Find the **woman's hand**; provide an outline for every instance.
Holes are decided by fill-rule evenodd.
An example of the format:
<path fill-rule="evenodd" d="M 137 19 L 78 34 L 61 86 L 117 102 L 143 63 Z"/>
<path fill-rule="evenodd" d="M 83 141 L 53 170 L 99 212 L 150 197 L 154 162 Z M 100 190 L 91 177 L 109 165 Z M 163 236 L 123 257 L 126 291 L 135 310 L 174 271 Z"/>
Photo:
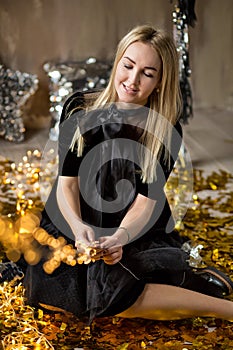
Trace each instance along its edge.
<path fill-rule="evenodd" d="M 77 224 L 74 234 L 75 238 L 75 247 L 78 249 L 80 246 L 81 245 L 91 246 L 95 240 L 95 234 L 92 228 L 89 226 L 81 222 Z"/>
<path fill-rule="evenodd" d="M 116 237 L 112 236 L 107 236 L 105 237 L 100 237 L 99 241 L 100 245 L 100 248 L 103 250 L 99 254 L 106 264 L 112 265 L 115 264 L 121 260 L 122 258 L 123 251 L 122 246 L 120 242 Z"/>

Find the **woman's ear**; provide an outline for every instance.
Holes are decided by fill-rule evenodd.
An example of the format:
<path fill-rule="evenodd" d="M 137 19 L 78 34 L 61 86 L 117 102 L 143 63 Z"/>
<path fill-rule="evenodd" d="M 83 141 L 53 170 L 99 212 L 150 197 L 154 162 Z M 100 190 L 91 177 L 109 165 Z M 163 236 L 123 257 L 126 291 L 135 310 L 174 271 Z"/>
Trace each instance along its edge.
<path fill-rule="evenodd" d="M 153 92 L 154 94 L 158 94 L 160 90 L 160 84 L 156 84 L 158 85 L 154 88 Z"/>
<path fill-rule="evenodd" d="M 156 85 L 155 89 L 154 87 L 154 92 L 156 93 L 160 93 L 159 92 L 161 89 L 161 81 L 159 81 Z"/>

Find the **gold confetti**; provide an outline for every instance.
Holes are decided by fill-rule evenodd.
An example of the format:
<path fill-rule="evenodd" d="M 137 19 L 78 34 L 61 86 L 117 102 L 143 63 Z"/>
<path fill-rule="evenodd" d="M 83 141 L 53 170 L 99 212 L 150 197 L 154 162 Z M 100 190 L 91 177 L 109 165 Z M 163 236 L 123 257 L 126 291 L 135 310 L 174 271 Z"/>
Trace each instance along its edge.
<path fill-rule="evenodd" d="M 92 326 L 88 327 L 72 315 L 55 308 L 52 313 L 46 313 L 46 309 L 42 310 L 36 310 L 25 304 L 23 285 L 4 282 L 0 287 L 0 339 L 3 350 L 26 349 L 71 349 L 78 348 L 87 350 L 92 349 L 102 349 L 109 350 L 116 349 L 139 350 L 143 348 L 149 349 L 198 349 L 202 350 L 215 347 L 221 349 L 228 349 L 233 348 L 233 333 L 232 324 L 221 320 L 197 318 L 187 320 L 162 322 L 138 319 L 130 320 L 118 318 L 104 318 L 95 320 Z M 80 251 L 68 244 L 63 236 L 55 239 L 39 226 L 43 204 L 39 197 L 40 185 L 38 181 L 38 175 L 43 173 L 38 161 L 41 155 L 39 151 L 28 151 L 27 155 L 19 165 L 4 159 L 0 159 L 0 181 L 1 185 L 0 202 L 0 242 L 2 246 L 0 253 L 2 260 L 6 255 L 12 260 L 17 261 L 22 253 L 33 264 L 40 260 L 40 250 L 47 245 L 52 253 L 44 264 L 45 271 L 49 274 L 53 273 L 60 264 L 65 263 L 74 266 L 78 263 L 88 263 L 93 261 L 98 250 L 98 242 L 93 242 L 92 248 L 80 244 Z M 195 169 L 193 174 L 194 178 L 194 189 L 192 194 L 188 186 L 189 174 L 184 172 L 178 175 L 182 178 L 182 185 L 179 190 L 176 169 L 170 177 L 166 189 L 172 211 L 178 204 L 187 203 L 186 195 L 191 193 L 191 202 L 186 212 L 177 212 L 177 227 L 182 235 L 186 235 L 197 245 L 202 245 L 202 258 L 205 264 L 215 266 L 233 277 L 233 244 L 232 240 L 233 228 L 233 175 L 221 170 L 205 177 L 202 170 Z M 50 186 L 54 179 L 47 173 L 44 177 Z M 214 328 L 213 332 L 207 331 Z"/>

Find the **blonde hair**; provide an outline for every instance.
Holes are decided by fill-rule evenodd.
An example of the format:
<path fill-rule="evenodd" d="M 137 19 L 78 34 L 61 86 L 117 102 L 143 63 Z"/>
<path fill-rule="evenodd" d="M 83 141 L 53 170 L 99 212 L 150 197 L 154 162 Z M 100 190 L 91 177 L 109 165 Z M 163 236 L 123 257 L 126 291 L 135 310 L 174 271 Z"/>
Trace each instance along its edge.
<path fill-rule="evenodd" d="M 117 66 L 127 48 L 134 42 L 141 42 L 151 45 L 157 52 L 161 60 L 161 67 L 159 87 L 159 92 L 155 89 L 148 98 L 149 106 L 149 112 L 144 132 L 139 142 L 146 147 L 141 147 L 140 158 L 140 164 L 142 171 L 142 181 L 148 183 L 153 182 L 156 178 L 156 165 L 162 151 L 162 146 L 166 144 L 164 160 L 166 163 L 170 158 L 169 156 L 172 128 L 167 126 L 176 122 L 181 110 L 181 98 L 179 86 L 179 79 L 178 56 L 175 45 L 171 37 L 164 31 L 160 29 L 156 29 L 149 25 L 142 25 L 134 28 L 129 33 L 125 35 L 118 45 L 114 63 L 108 85 L 93 104 L 93 108 L 97 108 L 105 105 L 109 103 L 117 101 L 117 94 L 114 83 Z M 77 154 L 81 157 L 84 142 L 79 130 L 77 130 L 72 141 L 72 149 L 77 144 Z"/>

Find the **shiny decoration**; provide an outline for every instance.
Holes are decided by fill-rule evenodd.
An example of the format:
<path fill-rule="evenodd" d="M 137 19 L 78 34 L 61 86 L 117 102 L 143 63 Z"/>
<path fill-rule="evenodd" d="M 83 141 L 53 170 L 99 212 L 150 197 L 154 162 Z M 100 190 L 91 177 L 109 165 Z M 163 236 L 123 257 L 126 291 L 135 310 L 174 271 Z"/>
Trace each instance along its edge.
<path fill-rule="evenodd" d="M 22 284 L 15 285 L 12 283 L 5 283 L 0 285 L 0 315 L 1 341 L 4 350 L 11 350 L 44 349 L 55 349 L 43 333 L 40 332 L 38 328 L 40 321 L 36 321 L 34 317 L 34 309 L 24 303 L 24 289 Z M 11 329 L 11 334 L 7 331 Z"/>
<path fill-rule="evenodd" d="M 15 163 L 5 158 L 0 156 L 0 216 L 9 219 L 24 215 L 27 209 L 38 211 L 38 210 L 42 210 L 44 202 L 42 199 L 46 199 L 49 193 L 50 192 L 56 176 L 58 163 L 57 153 L 52 149 L 45 150 L 46 154 L 42 154 L 40 150 L 34 149 L 36 150 L 28 150 L 26 154 L 18 164 Z M 44 166 L 43 159 L 46 158 L 46 167 Z"/>
<path fill-rule="evenodd" d="M 15 142 L 19 142 L 24 140 L 25 129 L 22 117 L 23 112 L 23 108 L 27 100 L 34 94 L 38 87 L 38 80 L 37 75 L 21 72 L 17 70 L 13 70 L 4 66 L 5 65 L 0 65 L 0 87 L 1 85 L 0 94 L 0 136 L 5 138 L 6 140 Z"/>
<path fill-rule="evenodd" d="M 40 261 L 43 251 L 42 246 L 48 246 L 51 250 L 50 259 L 44 265 L 44 270 L 48 273 L 52 273 L 62 262 L 72 266 L 77 264 L 88 263 L 95 261 L 94 257 L 98 249 L 97 246 L 98 242 L 93 242 L 92 246 L 88 247 L 80 243 L 80 247 L 79 251 L 67 243 L 63 236 L 56 239 L 39 226 L 41 214 L 40 213 L 43 208 L 44 202 L 42 199 L 48 196 L 56 177 L 57 169 L 57 156 L 55 150 L 49 149 L 44 156 L 46 160 L 46 167 L 42 167 L 43 161 L 42 153 L 37 150 L 31 151 L 27 151 L 27 153 L 17 165 L 4 158 L 0 159 L 0 172 L 1 176 L 0 181 L 1 185 L 0 196 L 0 242 L 4 249 L 7 258 L 15 263 L 23 256 L 27 263 L 31 264 L 35 264 Z"/>
<path fill-rule="evenodd" d="M 179 56 L 179 62 L 180 84 L 181 92 L 183 100 L 183 110 L 180 118 L 183 123 L 186 124 L 188 123 L 188 119 L 193 116 L 192 99 L 192 94 L 189 79 L 191 75 L 191 70 L 189 62 L 189 25 L 194 26 L 196 20 L 196 16 L 194 10 L 195 0 L 178 0 L 173 13 L 173 34 Z"/>
<path fill-rule="evenodd" d="M 45 272 L 49 274 L 53 273 L 60 265 L 62 262 L 68 264 L 66 265 L 74 266 L 77 264 L 88 264 L 91 262 L 95 262 L 95 257 L 98 251 L 98 247 L 99 243 L 97 242 L 93 242 L 90 247 L 81 242 L 80 241 L 78 249 L 75 248 L 71 245 L 66 245 L 66 240 L 62 237 L 55 239 L 40 228 L 39 227 L 40 235 L 43 237 L 41 241 L 37 234 L 37 229 L 33 234 L 34 238 L 41 244 L 46 245 L 50 247 L 51 254 L 50 259 L 45 262 L 43 266 Z"/>
<path fill-rule="evenodd" d="M 4 350 L 28 350 L 35 349 L 41 350 L 52 349 L 74 349 L 74 347 L 68 345 L 77 343 L 77 337 L 81 342 L 85 342 L 90 336 L 90 328 L 85 325 L 72 315 L 64 312 L 53 314 L 48 315 L 41 309 L 36 310 L 25 303 L 24 293 L 24 289 L 21 283 L 16 284 L 11 282 L 0 284 L 0 348 Z"/>
<path fill-rule="evenodd" d="M 86 60 L 73 62 L 71 61 L 59 63 L 53 62 L 46 62 L 43 67 L 49 78 L 50 100 L 50 112 L 52 116 L 52 123 L 50 131 L 50 139 L 54 141 L 58 140 L 59 128 L 59 123 L 63 105 L 68 96 L 77 90 L 83 90 L 83 91 L 95 88 L 100 89 L 106 87 L 110 76 L 111 64 L 107 62 L 98 61 L 95 57 L 91 57 Z"/>
<path fill-rule="evenodd" d="M 174 165 L 173 171 L 171 173 L 168 181 L 165 186 L 165 191 L 168 201 L 170 205 L 176 229 L 179 230 L 183 227 L 183 220 L 189 207 L 191 200 L 192 202 L 193 188 L 194 185 L 193 180 L 194 175 L 191 161 L 190 156 L 185 147 L 182 143 L 178 157 Z"/>
<path fill-rule="evenodd" d="M 50 306 L 42 305 L 43 309 L 35 310 L 24 303 L 24 289 L 19 281 L 15 280 L 9 283 L 5 282 L 0 285 L 0 339 L 3 350 L 18 349 L 91 349 L 136 349 L 205 349 L 210 348 L 229 349 L 233 347 L 233 332 L 231 323 L 211 318 L 197 318 L 179 321 L 164 322 L 144 320 L 130 320 L 113 317 L 98 319 L 94 321 L 92 327 L 88 327 L 72 315 Z M 45 263 L 44 267 L 47 273 L 51 273 L 63 262 L 72 265 L 79 263 L 89 263 L 94 257 L 98 248 L 98 242 L 93 242 L 93 247 L 80 246 L 78 251 L 68 244 L 62 236 L 56 239 L 39 227 L 40 213 L 43 207 L 43 202 L 39 196 L 41 186 L 47 189 L 51 188 L 56 171 L 57 159 L 54 152 L 48 150 L 50 159 L 47 163 L 47 173 L 41 165 L 42 155 L 38 150 L 29 151 L 18 165 L 4 158 L 0 158 L 0 181 L 1 185 L 0 208 L 0 241 L 3 247 L 0 251 L 1 259 L 7 257 L 16 262 L 23 253 L 28 263 L 34 264 L 39 261 L 43 247 L 50 247 L 51 255 Z M 207 175 L 201 170 L 195 169 L 193 173 L 193 191 L 190 193 L 190 173 L 182 165 L 185 159 L 181 158 L 170 177 L 166 189 L 172 208 L 179 202 L 186 201 L 185 206 L 189 203 L 182 221 L 178 220 L 176 229 L 190 238 L 189 246 L 185 248 L 191 250 L 190 259 L 191 264 L 199 263 L 217 267 L 233 278 L 233 245 L 232 241 L 233 227 L 233 176 L 225 171 L 220 170 Z M 177 186 L 177 181 L 182 182 L 182 186 Z M 177 193 L 177 189 L 183 193 Z"/>
<path fill-rule="evenodd" d="M 20 279 L 24 277 L 24 273 L 23 272 L 19 267 L 18 265 L 11 261 L 6 261 L 8 262 L 0 263 L 0 283 L 7 281 L 9 282 L 11 281 Z"/>
<path fill-rule="evenodd" d="M 204 248 L 203 245 L 199 244 L 193 246 L 191 241 L 189 242 L 185 242 L 182 247 L 182 248 L 185 252 L 189 253 L 189 264 L 191 267 L 198 268 L 203 266 L 202 263 L 201 250 Z"/>
<path fill-rule="evenodd" d="M 38 235 L 41 213 L 44 203 L 41 197 L 48 196 L 56 177 L 57 169 L 57 156 L 53 149 L 46 151 L 46 160 L 47 158 L 46 168 L 41 166 L 42 162 L 42 154 L 39 150 L 28 151 L 19 164 L 16 164 L 4 158 L 0 158 L 0 242 L 4 249 L 7 258 L 15 263 L 23 256 L 27 263 L 31 264 L 35 264 L 39 262 L 41 258 L 42 250 L 38 244 L 35 244 L 35 239 Z M 50 238 L 51 245 L 52 246 L 53 242 Z"/>

